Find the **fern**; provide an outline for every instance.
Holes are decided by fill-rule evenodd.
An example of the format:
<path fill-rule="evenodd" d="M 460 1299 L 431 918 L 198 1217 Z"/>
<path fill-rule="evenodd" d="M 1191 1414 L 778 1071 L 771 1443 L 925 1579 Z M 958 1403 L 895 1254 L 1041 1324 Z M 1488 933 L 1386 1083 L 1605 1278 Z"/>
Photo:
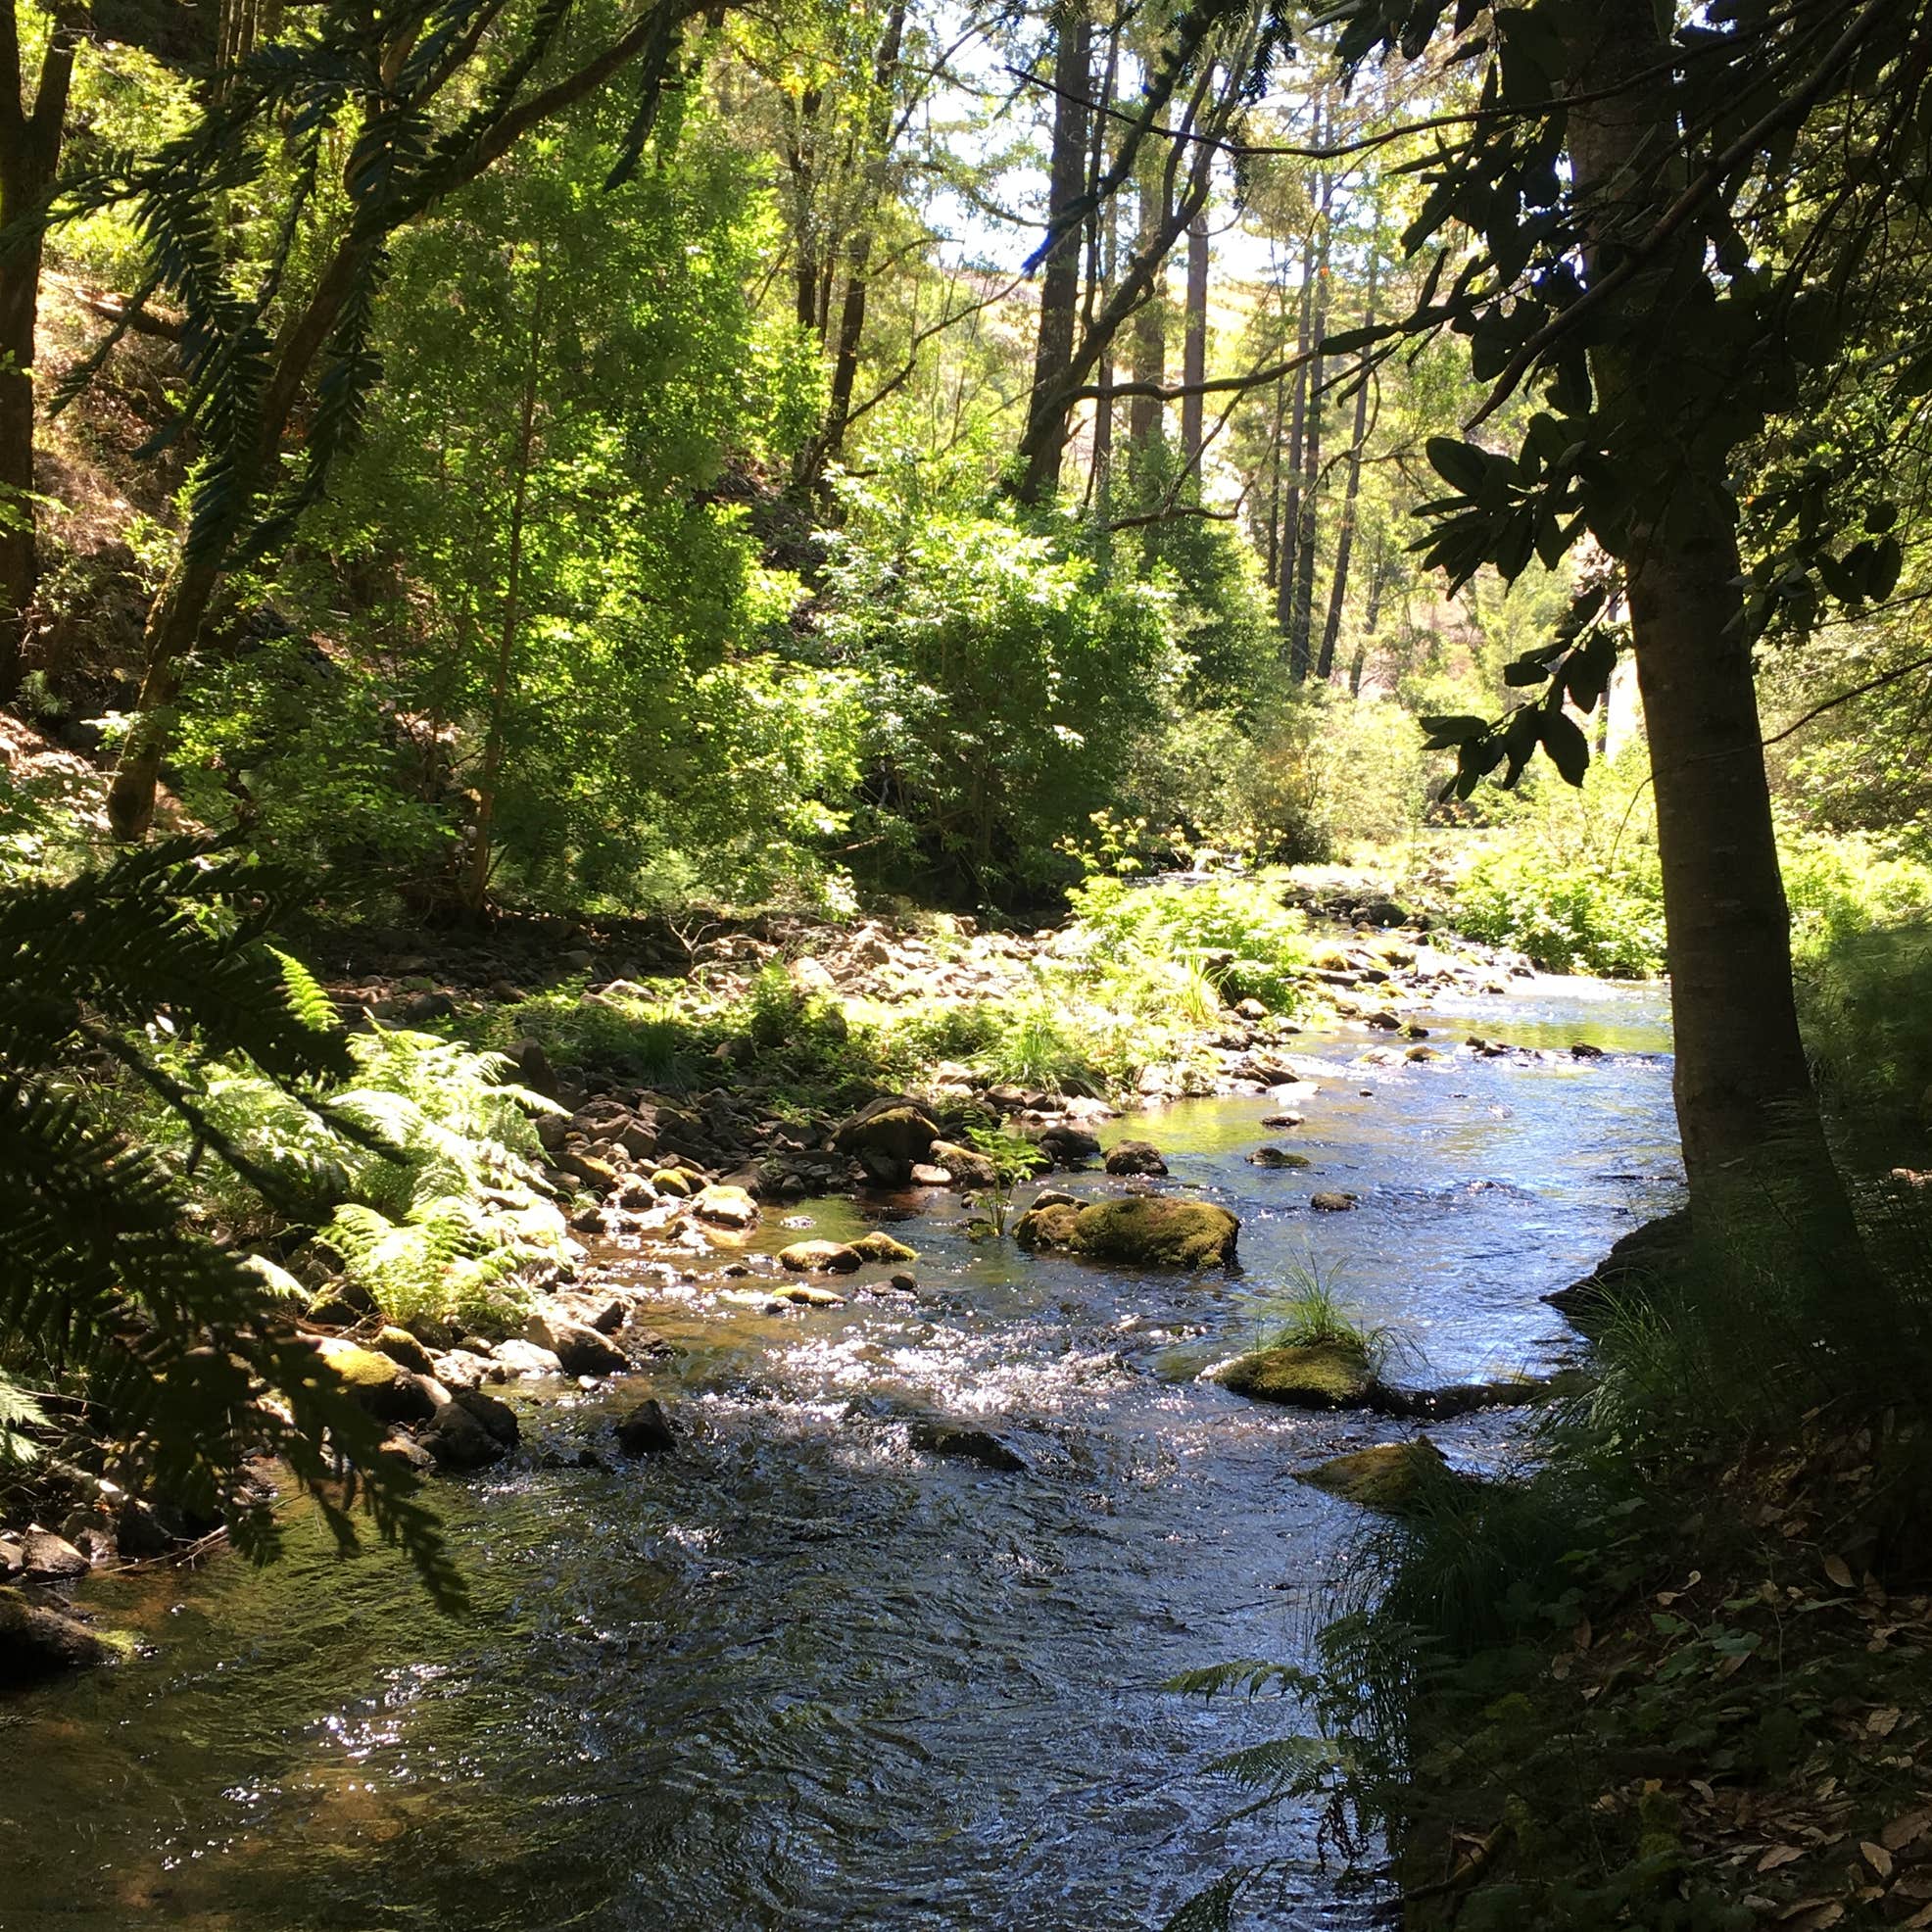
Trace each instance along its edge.
<path fill-rule="evenodd" d="M 15 1468 L 37 1461 L 41 1453 L 40 1446 L 23 1430 L 46 1428 L 49 1421 L 38 1402 L 0 1373 L 0 1469 Z"/>
<path fill-rule="evenodd" d="M 277 1455 L 315 1498 L 343 1546 L 356 1543 L 359 1500 L 382 1535 L 399 1541 L 442 1601 L 457 1602 L 461 1587 L 413 1475 L 380 1453 L 382 1431 L 279 1312 L 287 1284 L 195 1230 L 182 1175 L 209 1152 L 270 1199 L 283 1191 L 283 1173 L 238 1140 L 208 1088 L 183 1077 L 183 1048 L 223 1057 L 293 1120 L 305 1112 L 301 1094 L 349 1078 L 357 1065 L 343 1034 L 317 1029 L 315 1001 L 261 938 L 299 893 L 299 882 L 207 845 L 177 842 L 123 855 L 96 874 L 0 889 L 0 965 L 12 991 L 0 1014 L 0 1338 L 10 1358 L 84 1385 L 90 1406 L 110 1420 L 119 1445 L 116 1473 L 130 1484 L 151 1480 L 185 1507 L 226 1519 L 239 1546 L 260 1557 L 276 1549 L 276 1521 L 247 1473 L 252 1456 Z M 74 1078 L 80 1060 L 113 1066 L 172 1123 L 190 1152 L 177 1170 L 94 1111 L 100 1082 Z M 0 1430 L 18 1438 L 17 1399 Z M 126 1113 L 124 1087 L 109 1090 Z"/>

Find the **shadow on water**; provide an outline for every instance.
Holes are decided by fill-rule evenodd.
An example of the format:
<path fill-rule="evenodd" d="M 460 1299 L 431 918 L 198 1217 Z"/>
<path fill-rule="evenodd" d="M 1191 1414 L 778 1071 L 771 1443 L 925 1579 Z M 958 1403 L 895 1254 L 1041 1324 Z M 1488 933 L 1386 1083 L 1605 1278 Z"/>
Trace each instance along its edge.
<path fill-rule="evenodd" d="M 610 1456 L 609 1394 L 540 1393 L 520 1463 L 441 1491 L 478 1604 L 467 1623 L 440 1620 L 386 1553 L 340 1566 L 301 1516 L 283 1566 L 101 1580 L 89 1600 L 155 1647 L 128 1667 L 0 1707 L 6 1932 L 158 1925 L 279 1932 L 594 1927 L 655 1932 L 880 1927 L 1038 1932 L 1148 1927 L 1225 1864 L 1265 1852 L 1305 1861 L 1265 1922 L 1313 1929 L 1370 1921 L 1318 1866 L 1314 1815 L 1226 1823 L 1241 1798 L 1203 1773 L 1208 1758 L 1280 1729 L 1280 1714 L 1161 1694 L 1170 1673 L 1223 1658 L 1290 1654 L 1357 1544 L 1350 1511 L 1285 1475 L 1389 1425 L 1255 1408 L 1172 1367 L 1242 1346 L 1267 1287 L 1311 1254 L 1368 1319 L 1396 1327 L 1432 1381 L 1543 1363 L 1570 1344 L 1539 1295 L 1570 1279 L 1674 1187 L 1665 1016 L 1659 992 L 1541 981 L 1523 994 L 1426 1017 L 1439 1044 L 1473 1030 L 1528 1046 L 1601 1045 L 1609 1056 L 1360 1064 L 1375 1036 L 1310 1041 L 1334 1067 L 1294 1131 L 1262 1130 L 1268 1099 L 1197 1100 L 1119 1126 L 1167 1149 L 1174 1180 L 1242 1216 L 1242 1270 L 1231 1278 L 1141 1277 L 968 1243 L 943 1196 L 895 1230 L 921 1249 L 916 1297 L 860 1288 L 842 1310 L 782 1315 L 669 1301 L 657 1323 L 689 1351 L 653 1381 L 692 1425 L 679 1456 L 626 1467 Z M 1030 1468 L 1017 1475 L 925 1458 L 859 1397 L 875 1392 L 997 1420 Z M 1259 1170 L 1244 1155 L 1271 1139 L 1309 1155 L 1310 1169 Z M 849 1202 L 807 1206 L 817 1234 L 851 1232 Z M 1444 1438 L 1467 1454 L 1496 1454 L 1506 1424 Z M 1357 1192 L 1354 1213 L 1311 1213 L 1319 1188 Z M 802 1231 L 769 1226 L 754 1245 L 765 1252 Z"/>

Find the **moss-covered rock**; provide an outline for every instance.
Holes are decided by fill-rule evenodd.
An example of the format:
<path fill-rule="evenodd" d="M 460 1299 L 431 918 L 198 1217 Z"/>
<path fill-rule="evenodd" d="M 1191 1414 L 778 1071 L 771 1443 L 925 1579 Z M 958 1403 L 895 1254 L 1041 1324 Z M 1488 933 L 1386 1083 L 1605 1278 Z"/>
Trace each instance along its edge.
<path fill-rule="evenodd" d="M 997 1184 L 998 1177 L 996 1165 L 989 1156 L 961 1144 L 942 1139 L 933 1141 L 923 1159 L 945 1172 L 953 1185 L 961 1187 L 990 1187 Z"/>
<path fill-rule="evenodd" d="M 1247 1353 L 1219 1372 L 1219 1379 L 1231 1390 L 1256 1399 L 1314 1409 L 1334 1410 L 1368 1406 L 1373 1400 L 1377 1383 L 1362 1348 L 1339 1340 L 1320 1343 L 1264 1348 Z"/>
<path fill-rule="evenodd" d="M 1135 1266 L 1197 1268 L 1233 1261 L 1239 1224 L 1234 1216 L 1215 1204 L 1158 1195 L 1136 1195 L 1076 1207 L 1061 1205 L 1031 1210 L 1015 1228 L 1016 1240 L 1031 1248 L 1062 1249 L 1097 1260 Z"/>
<path fill-rule="evenodd" d="M 400 1366 L 423 1375 L 434 1375 L 434 1363 L 429 1351 L 420 1340 L 407 1329 L 394 1325 L 384 1327 L 373 1340 L 372 1348 Z"/>
<path fill-rule="evenodd" d="M 1032 1250 L 1058 1250 L 1071 1248 L 1080 1210 L 1074 1201 L 1066 1200 L 1030 1208 L 1014 1225 L 1014 1237 L 1021 1247 Z"/>
<path fill-rule="evenodd" d="M 406 1369 L 386 1355 L 338 1337 L 325 1337 L 317 1346 L 323 1360 L 361 1406 L 377 1419 L 390 1423 L 426 1422 L 449 1396 L 430 1379 Z"/>
<path fill-rule="evenodd" d="M 1425 1435 L 1410 1441 L 1378 1445 L 1330 1460 L 1299 1474 L 1299 1479 L 1364 1507 L 1398 1515 L 1411 1512 L 1431 1488 L 1452 1479 L 1444 1457 Z"/>
<path fill-rule="evenodd" d="M 700 1221 L 731 1229 L 746 1229 L 754 1225 L 760 1216 L 757 1203 L 743 1186 L 715 1183 L 702 1188 L 693 1200 L 693 1211 Z"/>
<path fill-rule="evenodd" d="M 834 1145 L 843 1153 L 861 1157 L 870 1154 L 892 1162 L 906 1164 L 927 1159 L 940 1132 L 937 1124 L 921 1103 L 905 1095 L 881 1096 L 840 1125 L 834 1135 Z"/>
<path fill-rule="evenodd" d="M 866 1262 L 893 1262 L 917 1260 L 917 1251 L 881 1231 L 874 1230 L 851 1244 L 852 1251 Z"/>
<path fill-rule="evenodd" d="M 71 1617 L 34 1603 L 17 1589 L 0 1588 L 0 1683 L 19 1683 L 72 1669 L 113 1662 L 122 1648 Z"/>
<path fill-rule="evenodd" d="M 864 1258 L 854 1245 L 820 1239 L 796 1242 L 781 1250 L 777 1259 L 786 1270 L 797 1273 L 849 1273 L 860 1267 Z"/>

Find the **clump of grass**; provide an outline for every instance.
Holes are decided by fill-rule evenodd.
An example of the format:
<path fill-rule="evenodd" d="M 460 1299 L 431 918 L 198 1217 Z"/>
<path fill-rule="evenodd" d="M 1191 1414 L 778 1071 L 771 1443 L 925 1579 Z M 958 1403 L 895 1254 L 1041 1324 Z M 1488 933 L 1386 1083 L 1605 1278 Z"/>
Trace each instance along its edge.
<path fill-rule="evenodd" d="M 1338 1294 L 1336 1281 L 1311 1255 L 1290 1263 L 1288 1279 L 1281 1289 L 1268 1296 L 1261 1306 L 1262 1348 L 1336 1347 L 1357 1355 L 1373 1375 L 1379 1376 L 1402 1352 L 1401 1338 L 1390 1326 L 1366 1323 Z"/>

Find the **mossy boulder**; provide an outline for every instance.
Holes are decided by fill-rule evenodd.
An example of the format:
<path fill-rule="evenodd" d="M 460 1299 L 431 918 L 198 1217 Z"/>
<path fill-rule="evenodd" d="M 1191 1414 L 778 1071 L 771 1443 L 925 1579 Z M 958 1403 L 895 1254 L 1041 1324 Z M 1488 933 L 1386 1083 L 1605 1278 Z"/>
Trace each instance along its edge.
<path fill-rule="evenodd" d="M 1024 1247 L 1065 1250 L 1097 1260 L 1135 1266 L 1197 1268 L 1232 1262 L 1240 1224 L 1232 1214 L 1215 1204 L 1157 1195 L 1137 1195 L 1077 1207 L 1059 1205 L 1029 1211 L 1015 1228 L 1016 1237 Z"/>
<path fill-rule="evenodd" d="M 1256 1149 L 1246 1157 L 1249 1163 L 1258 1167 L 1277 1169 L 1305 1169 L 1312 1165 L 1310 1158 L 1298 1152 L 1270 1144 Z"/>
<path fill-rule="evenodd" d="M 325 1337 L 317 1346 L 322 1359 L 362 1407 L 377 1419 L 389 1423 L 427 1422 L 450 1396 L 432 1378 L 406 1369 L 386 1355 L 338 1337 Z"/>
<path fill-rule="evenodd" d="M 1337 1410 L 1370 1406 L 1376 1391 L 1376 1381 L 1363 1349 L 1345 1340 L 1255 1349 L 1224 1368 L 1217 1377 L 1231 1390 L 1256 1399 L 1311 1409 Z"/>
<path fill-rule="evenodd" d="M 394 1325 L 384 1327 L 373 1340 L 372 1348 L 400 1366 L 423 1375 L 433 1375 L 434 1363 L 429 1351 L 420 1340 L 407 1329 Z"/>
<path fill-rule="evenodd" d="M 0 1587 L 0 1684 L 22 1683 L 68 1670 L 113 1662 L 124 1648 L 70 1617 L 35 1603 L 19 1590 Z"/>
<path fill-rule="evenodd" d="M 951 1184 L 960 1187 L 990 1187 L 997 1184 L 998 1175 L 996 1164 L 987 1155 L 962 1144 L 942 1139 L 933 1141 L 923 1159 L 945 1172 Z"/>
<path fill-rule="evenodd" d="M 1080 1211 L 1077 1204 L 1068 1199 L 1031 1208 L 1022 1215 L 1014 1227 L 1014 1237 L 1021 1247 L 1032 1250 L 1055 1250 L 1071 1248 Z"/>
<path fill-rule="evenodd" d="M 874 1230 L 850 1244 L 853 1252 L 866 1262 L 896 1262 L 917 1260 L 917 1251 L 881 1231 Z"/>
<path fill-rule="evenodd" d="M 861 1266 L 864 1258 L 854 1245 L 820 1239 L 796 1242 L 780 1251 L 778 1258 L 784 1268 L 795 1273 L 849 1273 Z"/>
<path fill-rule="evenodd" d="M 929 1151 L 940 1136 L 940 1128 L 921 1103 L 905 1095 L 887 1095 L 877 1098 L 839 1126 L 834 1135 L 834 1144 L 841 1152 L 861 1158 L 869 1154 L 887 1161 L 906 1165 L 929 1158 Z"/>
<path fill-rule="evenodd" d="M 1410 1441 L 1378 1445 L 1330 1460 L 1299 1474 L 1299 1479 L 1361 1506 L 1396 1515 L 1412 1513 L 1430 1490 L 1454 1479 L 1439 1449 L 1425 1435 Z"/>

